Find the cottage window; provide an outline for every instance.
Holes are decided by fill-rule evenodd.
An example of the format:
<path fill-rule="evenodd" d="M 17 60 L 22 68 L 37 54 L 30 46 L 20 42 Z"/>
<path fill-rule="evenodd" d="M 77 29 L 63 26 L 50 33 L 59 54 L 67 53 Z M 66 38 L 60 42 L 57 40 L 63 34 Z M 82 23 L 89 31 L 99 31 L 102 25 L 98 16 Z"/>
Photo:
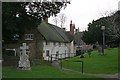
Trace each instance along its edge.
<path fill-rule="evenodd" d="M 16 56 L 16 49 L 5 49 L 5 51 L 4 51 L 6 55 L 11 56 Z"/>
<path fill-rule="evenodd" d="M 59 55 L 59 51 L 56 51 L 56 57 L 60 56 Z"/>
<path fill-rule="evenodd" d="M 65 52 L 66 54 L 66 49 Z"/>
<path fill-rule="evenodd" d="M 50 50 L 46 50 L 46 56 L 49 56 L 50 52 Z"/>
<path fill-rule="evenodd" d="M 59 41 L 59 46 L 61 46 L 61 43 Z"/>
<path fill-rule="evenodd" d="M 56 43 L 56 42 L 54 42 L 53 44 L 55 47 Z"/>
<path fill-rule="evenodd" d="M 46 45 L 49 45 L 49 42 L 46 41 Z"/>
<path fill-rule="evenodd" d="M 33 34 L 25 34 L 25 40 L 33 40 Z"/>

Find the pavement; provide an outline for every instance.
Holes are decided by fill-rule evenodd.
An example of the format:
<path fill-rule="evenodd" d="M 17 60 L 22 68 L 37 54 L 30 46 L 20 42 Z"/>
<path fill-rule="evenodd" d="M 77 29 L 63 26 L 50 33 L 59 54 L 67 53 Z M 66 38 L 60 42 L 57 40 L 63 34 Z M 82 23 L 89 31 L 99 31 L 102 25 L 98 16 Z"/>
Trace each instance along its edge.
<path fill-rule="evenodd" d="M 96 74 L 88 73 L 84 73 L 70 69 L 66 68 L 62 68 L 62 70 L 72 71 L 80 74 L 87 74 L 85 75 L 95 76 L 101 78 L 114 78 L 115 80 L 115 78 L 119 80 L 120 80 L 120 73 L 112 74 Z"/>

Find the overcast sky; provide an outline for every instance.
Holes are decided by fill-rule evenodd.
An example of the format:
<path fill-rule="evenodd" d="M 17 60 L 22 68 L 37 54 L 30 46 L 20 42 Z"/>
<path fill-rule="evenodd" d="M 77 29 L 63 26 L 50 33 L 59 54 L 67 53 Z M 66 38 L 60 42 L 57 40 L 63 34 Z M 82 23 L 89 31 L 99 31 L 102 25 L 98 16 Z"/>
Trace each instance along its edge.
<path fill-rule="evenodd" d="M 64 28 L 65 26 L 67 30 L 69 30 L 69 26 L 71 19 L 72 21 L 75 25 L 76 28 L 78 28 L 78 26 L 80 31 L 86 30 L 88 26 L 87 27 L 88 23 L 92 22 L 93 18 L 95 20 L 100 18 L 101 16 L 102 18 L 101 14 L 105 14 L 107 12 L 118 10 L 118 3 L 120 0 L 71 0 L 71 4 L 68 4 L 68 5 L 65 9 L 60 12 L 63 13 L 67 16 L 67 19 Z M 50 18 L 49 19 L 49 23 L 55 24 L 52 17 Z M 60 14 L 59 12 L 58 16 Z"/>

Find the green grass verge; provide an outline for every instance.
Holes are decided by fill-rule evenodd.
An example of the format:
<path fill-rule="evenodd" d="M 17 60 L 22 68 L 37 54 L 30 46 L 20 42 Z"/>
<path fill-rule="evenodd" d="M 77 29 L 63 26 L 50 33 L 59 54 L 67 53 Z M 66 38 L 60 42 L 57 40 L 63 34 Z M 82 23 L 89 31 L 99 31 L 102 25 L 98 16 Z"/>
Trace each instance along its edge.
<path fill-rule="evenodd" d="M 30 71 L 18 70 L 12 67 L 3 67 L 3 72 L 2 70 L 3 73 L 2 74 L 3 78 L 97 78 L 95 77 L 82 74 L 75 73 L 70 71 L 66 71 L 59 69 L 49 66 L 45 66 L 39 65 L 41 66 L 32 66 L 32 70 Z"/>
<path fill-rule="evenodd" d="M 71 61 L 63 61 L 63 66 L 69 68 L 73 69 L 74 70 L 81 71 L 81 64 L 78 62 L 72 62 L 75 60 L 80 60 L 84 61 L 84 72 L 88 73 L 105 74 L 113 74 L 118 72 L 118 49 L 116 48 L 112 49 L 106 49 L 105 51 L 105 55 L 103 56 L 98 55 L 98 52 L 97 51 L 93 51 L 90 58 L 87 53 L 86 55 L 85 53 L 85 58 L 82 58 L 76 57 L 68 59 Z M 73 72 L 69 71 L 65 71 L 60 69 L 55 68 L 51 66 L 44 65 L 41 65 L 37 66 L 32 66 L 32 67 L 31 71 L 29 71 L 17 70 L 16 68 L 12 67 L 3 67 L 2 70 L 2 74 L 3 78 L 95 78 L 97 77 L 89 76 L 84 74 L 80 74 Z"/>
<path fill-rule="evenodd" d="M 63 66 L 74 70 L 81 71 L 81 63 L 79 62 L 72 62 L 76 60 L 80 60 L 84 61 L 84 72 L 89 73 L 104 74 L 113 74 L 118 72 L 118 48 L 115 48 L 111 49 L 106 49 L 105 51 L 105 55 L 102 56 L 98 55 L 98 51 L 93 51 L 91 55 L 91 56 L 90 58 L 88 54 L 84 54 L 85 58 L 75 57 L 68 60 L 70 61 L 65 61 L 63 62 Z"/>

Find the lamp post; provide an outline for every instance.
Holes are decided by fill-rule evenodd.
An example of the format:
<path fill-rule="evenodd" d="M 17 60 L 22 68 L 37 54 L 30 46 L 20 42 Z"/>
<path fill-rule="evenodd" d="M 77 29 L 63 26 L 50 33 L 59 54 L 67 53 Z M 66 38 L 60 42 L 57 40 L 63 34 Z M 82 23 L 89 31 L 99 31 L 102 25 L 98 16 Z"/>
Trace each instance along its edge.
<path fill-rule="evenodd" d="M 104 55 L 105 42 L 105 26 L 102 26 L 101 29 L 103 32 L 103 44 L 102 49 Z"/>

